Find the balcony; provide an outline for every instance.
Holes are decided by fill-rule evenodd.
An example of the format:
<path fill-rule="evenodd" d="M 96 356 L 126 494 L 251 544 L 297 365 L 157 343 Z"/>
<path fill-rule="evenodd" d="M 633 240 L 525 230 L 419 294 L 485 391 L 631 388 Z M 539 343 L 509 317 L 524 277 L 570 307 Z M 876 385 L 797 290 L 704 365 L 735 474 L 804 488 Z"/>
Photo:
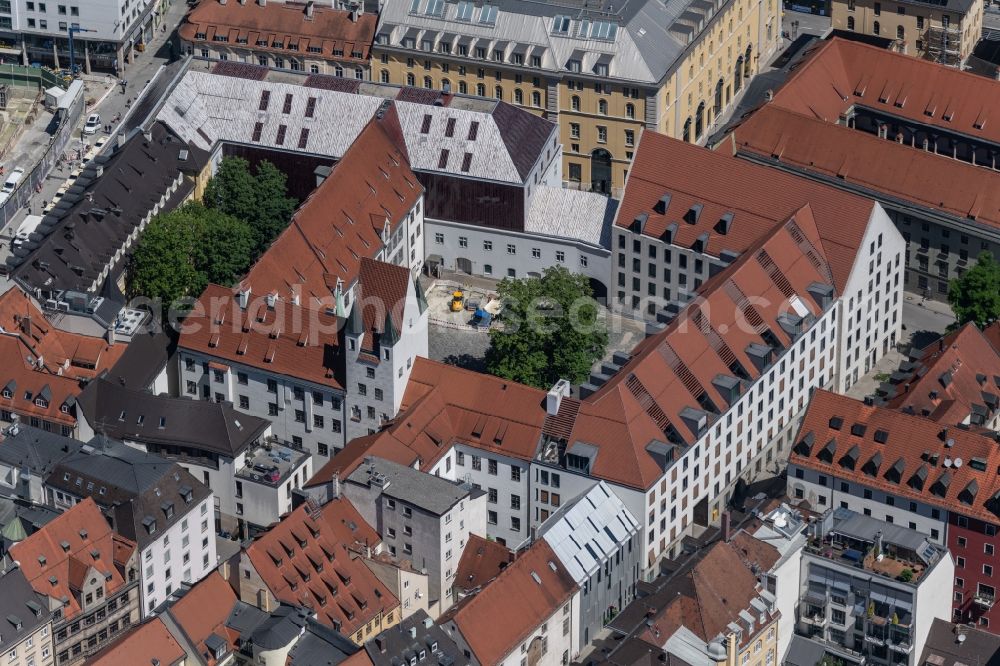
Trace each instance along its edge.
<path fill-rule="evenodd" d="M 987 609 L 992 608 L 995 602 L 995 595 L 980 592 L 973 596 L 973 603 L 982 608 Z"/>

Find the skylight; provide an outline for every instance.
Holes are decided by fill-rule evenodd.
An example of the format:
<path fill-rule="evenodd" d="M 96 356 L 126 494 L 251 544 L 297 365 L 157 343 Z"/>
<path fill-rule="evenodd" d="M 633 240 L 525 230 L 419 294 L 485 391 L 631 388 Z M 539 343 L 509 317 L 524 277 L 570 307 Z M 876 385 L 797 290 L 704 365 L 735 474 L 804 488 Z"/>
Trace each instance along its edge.
<path fill-rule="evenodd" d="M 561 34 L 563 35 L 568 34 L 571 22 L 570 16 L 557 15 L 553 21 L 552 34 Z"/>
<path fill-rule="evenodd" d="M 489 25 L 495 25 L 497 17 L 498 11 L 496 7 L 491 5 L 484 5 L 480 12 L 479 23 Z"/>
<path fill-rule="evenodd" d="M 467 0 L 463 0 L 457 4 L 456 20 L 465 21 L 471 21 L 473 16 L 474 7 L 473 3 Z"/>

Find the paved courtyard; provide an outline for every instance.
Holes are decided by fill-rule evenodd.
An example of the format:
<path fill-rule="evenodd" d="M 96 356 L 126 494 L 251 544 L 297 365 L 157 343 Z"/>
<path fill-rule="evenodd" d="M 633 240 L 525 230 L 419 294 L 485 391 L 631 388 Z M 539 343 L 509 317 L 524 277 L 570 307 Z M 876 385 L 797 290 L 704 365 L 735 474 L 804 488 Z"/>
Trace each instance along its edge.
<path fill-rule="evenodd" d="M 480 372 L 486 371 L 483 360 L 490 343 L 488 331 L 475 328 L 469 324 L 473 314 L 465 310 L 453 314 L 449 309 L 451 294 L 456 288 L 461 288 L 468 298 L 482 300 L 495 292 L 496 281 L 459 274 L 449 274 L 443 278 L 435 280 L 421 278 L 430 309 L 429 336 L 429 358 Z M 617 351 L 629 352 L 645 337 L 645 323 L 604 310 L 604 315 L 608 324 L 609 342 L 605 357 L 601 360 L 608 360 Z"/>

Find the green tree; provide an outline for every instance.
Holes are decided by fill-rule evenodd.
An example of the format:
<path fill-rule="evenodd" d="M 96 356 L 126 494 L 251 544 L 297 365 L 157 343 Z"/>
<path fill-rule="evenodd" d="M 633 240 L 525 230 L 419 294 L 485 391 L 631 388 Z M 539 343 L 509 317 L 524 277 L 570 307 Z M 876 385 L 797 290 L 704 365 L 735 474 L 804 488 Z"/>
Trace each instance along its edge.
<path fill-rule="evenodd" d="M 247 223 L 232 216 L 224 214 L 216 210 L 206 209 L 195 203 L 189 205 L 199 207 L 203 226 L 197 247 L 196 266 L 209 282 L 225 285 L 233 284 L 248 270 L 255 256 L 256 241 L 253 231 Z"/>
<path fill-rule="evenodd" d="M 228 285 L 236 280 L 249 268 L 254 256 L 255 240 L 251 229 L 247 223 L 216 209 L 209 209 L 197 202 L 191 202 L 175 210 L 156 216 L 143 232 L 132 258 L 129 285 L 130 295 L 160 299 L 166 306 L 184 296 L 198 297 L 210 281 Z"/>
<path fill-rule="evenodd" d="M 1000 266 L 990 252 L 982 252 L 978 258 L 976 265 L 951 282 L 948 295 L 950 305 L 956 316 L 958 326 L 970 321 L 983 328 L 1000 318 Z"/>
<path fill-rule="evenodd" d="M 256 175 L 257 211 L 258 215 L 254 225 L 258 238 L 258 251 L 263 252 L 269 245 L 289 224 L 298 202 L 295 198 L 287 196 L 286 175 L 269 162 L 265 161 L 258 165 Z"/>
<path fill-rule="evenodd" d="M 133 253 L 129 278 L 129 290 L 132 296 L 142 296 L 161 300 L 166 306 L 187 294 L 197 296 L 206 284 L 204 276 L 196 266 L 196 240 L 201 234 L 201 218 L 185 207 L 156 216 L 144 230 Z"/>
<path fill-rule="evenodd" d="M 566 379 L 578 384 L 586 379 L 594 363 L 604 355 L 608 342 L 608 332 L 599 307 L 593 297 L 587 278 L 559 266 L 546 269 L 542 276 L 523 279 L 505 278 L 497 288 L 504 305 L 502 325 L 490 330 L 490 345 L 485 358 L 487 370 L 492 374 L 540 388 L 550 388 L 558 379 Z"/>
<path fill-rule="evenodd" d="M 255 180 L 250 171 L 249 164 L 245 159 L 237 157 L 227 157 L 222 159 L 215 173 L 207 183 L 203 197 L 204 205 L 249 222 L 255 217 L 257 201 Z"/>
<path fill-rule="evenodd" d="M 252 173 L 248 161 L 238 157 L 227 157 L 221 161 L 217 170 L 206 186 L 203 198 L 206 207 L 215 209 L 249 223 L 255 238 L 255 251 L 258 255 L 264 252 L 273 240 L 288 224 L 297 204 L 295 199 L 287 196 L 286 175 L 269 162 L 264 160 L 256 166 L 256 173 Z"/>

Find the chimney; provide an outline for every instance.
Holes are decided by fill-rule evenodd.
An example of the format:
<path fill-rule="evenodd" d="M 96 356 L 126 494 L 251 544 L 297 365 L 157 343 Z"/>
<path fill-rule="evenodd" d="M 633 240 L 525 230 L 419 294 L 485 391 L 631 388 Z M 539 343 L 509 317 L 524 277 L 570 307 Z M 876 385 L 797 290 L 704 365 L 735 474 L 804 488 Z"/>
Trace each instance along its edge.
<path fill-rule="evenodd" d="M 727 510 L 722 513 L 721 520 L 722 537 L 725 543 L 729 543 L 731 539 L 731 513 Z"/>
<path fill-rule="evenodd" d="M 266 6 L 266 0 L 257 0 L 259 6 L 264 7 Z"/>
<path fill-rule="evenodd" d="M 306 4 L 305 11 L 305 15 L 307 19 L 312 19 L 314 14 L 314 4 L 313 0 L 309 0 Z"/>
<path fill-rule="evenodd" d="M 564 397 L 569 397 L 570 391 L 570 383 L 564 379 L 559 379 L 553 386 L 547 394 L 546 401 L 546 410 L 548 415 L 555 415 L 559 412 L 561 401 Z"/>
<path fill-rule="evenodd" d="M 126 139 L 123 133 L 119 133 L 117 137 L 117 144 L 119 148 L 123 147 L 126 143 Z"/>
<path fill-rule="evenodd" d="M 110 324 L 107 329 L 107 341 L 109 345 L 114 345 L 116 341 L 115 327 L 114 324 Z"/>
<path fill-rule="evenodd" d="M 416 638 L 416 634 L 417 630 L 415 625 L 410 627 L 409 632 L 411 638 Z"/>
<path fill-rule="evenodd" d="M 145 142 L 147 145 L 152 142 L 152 135 L 151 130 L 147 129 L 143 132 L 143 137 Z"/>
<path fill-rule="evenodd" d="M 227 0 L 219 0 L 219 4 L 222 5 L 226 5 Z"/>
<path fill-rule="evenodd" d="M 237 296 L 238 304 L 241 310 L 246 310 L 250 299 L 251 293 L 251 289 L 249 285 L 245 286 L 241 285 Z"/>
<path fill-rule="evenodd" d="M 98 179 L 99 178 L 103 175 L 104 171 L 104 166 L 102 165 L 98 165 L 96 166 L 95 175 Z"/>

